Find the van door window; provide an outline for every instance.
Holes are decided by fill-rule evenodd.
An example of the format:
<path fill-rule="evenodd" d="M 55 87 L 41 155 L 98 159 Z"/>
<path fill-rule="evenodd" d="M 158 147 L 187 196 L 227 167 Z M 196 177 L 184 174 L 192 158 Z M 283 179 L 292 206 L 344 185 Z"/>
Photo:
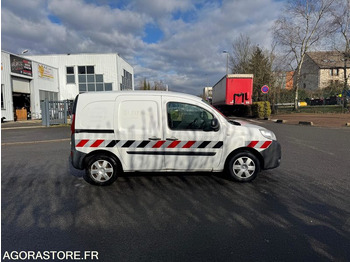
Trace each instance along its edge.
<path fill-rule="evenodd" d="M 211 120 L 215 117 L 211 113 L 204 109 L 200 107 L 193 105 L 184 103 L 174 102 L 169 102 L 167 105 L 168 125 L 171 130 L 194 130 L 207 131 L 211 130 L 210 123 L 211 125 Z"/>

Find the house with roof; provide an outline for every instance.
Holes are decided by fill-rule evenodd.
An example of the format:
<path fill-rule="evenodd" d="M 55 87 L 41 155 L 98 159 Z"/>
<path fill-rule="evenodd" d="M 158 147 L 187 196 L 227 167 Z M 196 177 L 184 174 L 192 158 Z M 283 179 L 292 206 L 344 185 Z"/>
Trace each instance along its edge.
<path fill-rule="evenodd" d="M 339 86 L 343 85 L 344 81 L 344 67 L 345 63 L 344 58 L 344 53 L 337 51 L 324 51 L 320 52 L 310 52 L 306 53 L 305 59 L 303 64 L 301 68 L 300 83 L 300 88 L 311 90 L 318 90 L 326 88 L 330 86 Z M 347 64 L 347 68 L 346 72 L 349 77 L 350 73 L 350 58 Z"/>

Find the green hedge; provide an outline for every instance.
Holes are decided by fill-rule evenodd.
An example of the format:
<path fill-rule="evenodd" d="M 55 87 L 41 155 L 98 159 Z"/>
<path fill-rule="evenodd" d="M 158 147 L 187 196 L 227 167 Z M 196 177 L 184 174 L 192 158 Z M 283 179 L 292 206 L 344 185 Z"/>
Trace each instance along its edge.
<path fill-rule="evenodd" d="M 271 115 L 271 109 L 270 102 L 266 101 L 261 101 L 263 102 L 253 102 L 252 109 L 252 113 L 253 117 L 260 118 L 260 119 L 269 118 Z"/>

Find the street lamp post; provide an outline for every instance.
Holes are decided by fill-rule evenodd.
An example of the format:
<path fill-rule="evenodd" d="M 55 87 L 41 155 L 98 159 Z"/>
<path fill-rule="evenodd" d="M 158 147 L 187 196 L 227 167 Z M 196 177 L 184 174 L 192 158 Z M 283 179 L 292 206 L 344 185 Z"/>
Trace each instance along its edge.
<path fill-rule="evenodd" d="M 229 55 L 228 51 L 224 50 L 223 53 L 226 53 L 226 76 L 228 73 L 228 63 Z"/>

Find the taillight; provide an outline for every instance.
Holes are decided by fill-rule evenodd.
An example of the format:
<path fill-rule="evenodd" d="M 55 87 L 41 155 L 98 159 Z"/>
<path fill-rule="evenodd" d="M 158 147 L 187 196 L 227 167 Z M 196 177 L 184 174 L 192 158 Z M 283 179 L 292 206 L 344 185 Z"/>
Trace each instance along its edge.
<path fill-rule="evenodd" d="M 73 114 L 72 116 L 71 131 L 72 136 L 75 132 L 75 114 Z"/>

